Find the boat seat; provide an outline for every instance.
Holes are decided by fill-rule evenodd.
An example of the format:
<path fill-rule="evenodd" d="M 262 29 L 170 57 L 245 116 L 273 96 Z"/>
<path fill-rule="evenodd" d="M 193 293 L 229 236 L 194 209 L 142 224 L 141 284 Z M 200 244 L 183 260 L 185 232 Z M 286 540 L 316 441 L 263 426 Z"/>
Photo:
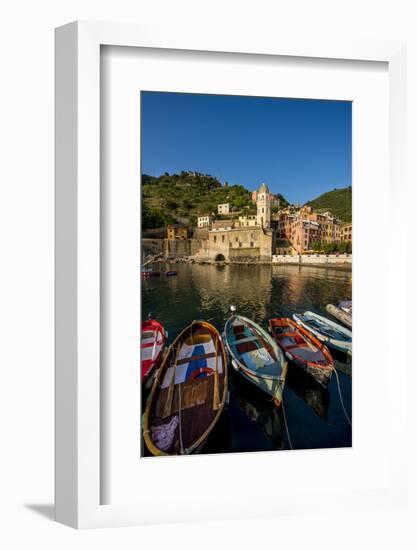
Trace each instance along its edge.
<path fill-rule="evenodd" d="M 230 344 L 231 345 L 235 345 L 235 346 L 239 344 L 251 342 L 259 339 L 258 338 L 257 336 L 251 336 L 253 337 L 249 337 L 232 341 Z"/>
<path fill-rule="evenodd" d="M 158 346 L 162 344 L 162 340 L 156 340 L 156 345 L 155 343 L 155 340 L 153 340 L 149 342 L 142 342 L 141 347 L 143 349 L 147 348 L 152 347 L 155 345 Z"/>
<path fill-rule="evenodd" d="M 291 350 L 296 348 L 300 348 L 301 350 L 300 345 L 300 343 L 297 343 L 290 345 L 285 348 L 287 350 Z M 306 345 L 304 341 L 303 343 L 307 346 L 307 343 Z"/>
<path fill-rule="evenodd" d="M 210 352 L 212 353 L 200 354 L 202 355 L 197 355 L 186 357 L 182 359 L 177 360 L 177 365 L 180 365 L 188 363 L 194 361 L 198 361 L 204 359 L 211 358 L 216 356 L 216 352 Z"/>

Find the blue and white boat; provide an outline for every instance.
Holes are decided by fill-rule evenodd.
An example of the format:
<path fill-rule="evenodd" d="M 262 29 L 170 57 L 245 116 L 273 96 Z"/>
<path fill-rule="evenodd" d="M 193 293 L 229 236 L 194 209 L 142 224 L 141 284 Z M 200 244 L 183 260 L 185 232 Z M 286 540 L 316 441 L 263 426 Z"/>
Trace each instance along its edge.
<path fill-rule="evenodd" d="M 351 355 L 352 351 L 352 332 L 345 327 L 311 311 L 307 311 L 301 314 L 295 313 L 294 312 L 293 317 L 296 322 L 316 336 L 320 341 L 324 342 L 328 346 Z"/>
<path fill-rule="evenodd" d="M 287 369 L 287 362 L 283 353 L 270 335 L 254 322 L 240 315 L 232 315 L 225 324 L 224 337 L 226 348 L 231 359 L 232 366 L 245 378 L 263 391 L 272 396 L 277 407 L 281 404 Z"/>

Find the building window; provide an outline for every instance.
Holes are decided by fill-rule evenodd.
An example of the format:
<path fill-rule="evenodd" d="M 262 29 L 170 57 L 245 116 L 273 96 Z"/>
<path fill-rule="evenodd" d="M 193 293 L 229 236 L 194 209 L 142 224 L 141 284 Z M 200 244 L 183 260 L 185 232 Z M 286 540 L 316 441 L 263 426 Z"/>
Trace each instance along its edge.
<path fill-rule="evenodd" d="M 222 238 L 222 242 L 226 241 L 225 240 L 225 236 L 223 234 Z"/>
<path fill-rule="evenodd" d="M 242 245 L 241 241 L 240 243 L 239 241 L 239 247 L 243 246 Z"/>
<path fill-rule="evenodd" d="M 217 238 L 218 237 L 214 236 L 214 242 L 216 242 Z"/>
<path fill-rule="evenodd" d="M 235 237 L 235 241 L 238 242 L 238 237 Z"/>
<path fill-rule="evenodd" d="M 252 240 L 250 243 L 251 248 L 252 247 L 254 246 L 254 242 Z"/>

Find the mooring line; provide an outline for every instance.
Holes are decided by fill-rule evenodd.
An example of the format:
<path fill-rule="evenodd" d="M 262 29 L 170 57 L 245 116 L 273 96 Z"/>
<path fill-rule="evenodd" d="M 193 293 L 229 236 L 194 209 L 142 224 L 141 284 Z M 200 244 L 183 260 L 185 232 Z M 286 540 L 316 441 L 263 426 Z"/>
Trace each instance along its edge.
<path fill-rule="evenodd" d="M 340 400 L 345 417 L 350 426 L 352 426 L 351 420 L 350 420 L 345 408 L 342 396 L 341 391 L 338 374 L 336 368 L 337 367 L 333 367 L 335 373 L 338 390 L 339 394 Z"/>
<path fill-rule="evenodd" d="M 287 437 L 291 451 L 293 448 L 291 438 L 289 432 L 286 416 L 285 412 L 284 401 L 284 395 L 282 395 L 282 400 L 281 404 L 283 413 L 284 423 L 286 431 Z"/>

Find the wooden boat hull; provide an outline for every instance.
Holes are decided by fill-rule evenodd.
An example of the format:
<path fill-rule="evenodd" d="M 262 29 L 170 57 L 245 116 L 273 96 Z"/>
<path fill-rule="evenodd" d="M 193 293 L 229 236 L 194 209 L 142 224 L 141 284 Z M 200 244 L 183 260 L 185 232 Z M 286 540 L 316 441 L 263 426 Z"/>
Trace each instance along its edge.
<path fill-rule="evenodd" d="M 300 367 L 308 374 L 316 380 L 319 384 L 325 388 L 327 388 L 331 378 L 333 371 L 333 367 L 328 367 L 321 369 L 315 367 L 310 365 L 306 365 L 300 362 L 296 361 L 294 362 Z"/>
<path fill-rule="evenodd" d="M 312 334 L 303 327 L 290 319 L 286 318 L 277 318 L 269 320 L 269 325 L 270 331 L 277 344 L 282 350 L 287 358 L 301 368 L 321 385 L 327 387 L 334 369 L 334 362 L 328 349 Z"/>
<path fill-rule="evenodd" d="M 337 350 L 351 355 L 352 351 L 352 335 L 351 331 L 344 327 L 317 314 L 310 312 L 306 312 L 303 314 L 293 314 L 293 319 L 300 325 L 328 346 Z M 323 332 L 326 326 L 331 330 L 339 332 L 339 337 L 332 336 Z M 316 322 L 313 326 L 311 322 Z M 342 335 L 345 339 L 342 339 Z"/>
<path fill-rule="evenodd" d="M 141 332 L 141 378 L 143 383 L 146 383 L 152 376 L 154 370 L 160 366 L 164 352 L 164 348 L 166 341 L 166 334 L 163 325 L 155 319 L 150 319 L 143 322 Z"/>
<path fill-rule="evenodd" d="M 245 379 L 273 398 L 277 406 L 281 405 L 287 369 L 287 362 L 282 352 L 271 337 L 258 325 L 252 321 L 242 316 L 232 316 L 226 323 L 224 333 L 225 345 L 231 359 L 232 365 Z M 235 329 L 241 326 L 245 328 L 237 333 Z M 258 364 L 253 365 L 252 360 L 257 361 Z"/>
<path fill-rule="evenodd" d="M 214 326 L 203 321 L 196 321 L 184 329 L 177 337 L 169 349 L 156 375 L 143 417 L 143 434 L 146 447 L 152 456 L 164 456 L 195 453 L 200 451 L 217 422 L 226 403 L 228 387 L 227 357 L 220 335 Z"/>
<path fill-rule="evenodd" d="M 328 304 L 325 309 L 333 316 L 341 322 L 346 326 L 350 328 L 352 328 L 352 315 L 332 304 Z"/>

